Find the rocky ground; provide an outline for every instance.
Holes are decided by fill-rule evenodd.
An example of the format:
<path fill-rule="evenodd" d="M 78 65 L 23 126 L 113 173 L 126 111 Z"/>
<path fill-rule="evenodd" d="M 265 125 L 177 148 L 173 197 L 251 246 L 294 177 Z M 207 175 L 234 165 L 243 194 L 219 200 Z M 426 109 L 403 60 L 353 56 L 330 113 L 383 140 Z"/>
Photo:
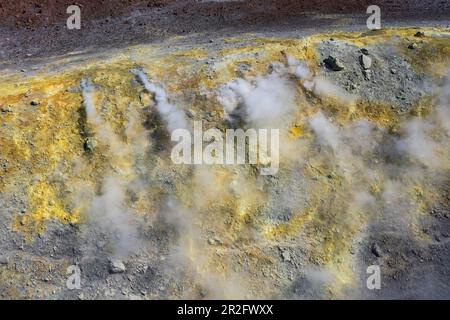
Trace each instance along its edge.
<path fill-rule="evenodd" d="M 0 30 L 8 36 L 0 38 L 0 61 L 18 61 L 29 58 L 49 57 L 76 51 L 89 52 L 97 52 L 98 48 L 123 48 L 133 44 L 153 42 L 174 36 L 193 36 L 206 41 L 221 36 L 252 32 L 262 32 L 266 34 L 273 32 L 285 32 L 291 29 L 308 35 L 322 30 L 338 29 L 344 27 L 348 30 L 365 24 L 367 17 L 366 8 L 373 3 L 364 0 L 340 1 L 325 1 L 321 0 L 305 1 L 278 0 L 268 1 L 253 0 L 249 1 L 197 1 L 193 0 L 179 1 L 168 0 L 146 1 L 138 0 L 122 1 L 118 0 L 98 1 L 85 0 L 77 2 L 81 8 L 83 29 L 68 31 L 66 27 L 67 14 L 65 10 L 72 2 L 67 0 L 25 1 L 10 0 L 2 2 L 0 9 Z M 427 21 L 442 21 L 447 25 L 449 21 L 450 8 L 448 2 L 437 0 L 425 2 L 411 0 L 407 1 L 378 1 L 384 21 L 390 25 L 409 24 L 419 26 Z M 416 19 L 418 11 L 420 18 Z"/>
<path fill-rule="evenodd" d="M 450 50 L 450 32 L 444 9 L 437 16 L 434 3 L 426 10 L 431 14 L 419 21 L 393 19 L 378 31 L 368 31 L 358 6 L 337 6 L 332 2 L 269 2 L 277 10 L 260 12 L 262 4 L 257 1 L 227 4 L 204 2 L 131 1 L 131 7 L 117 0 L 117 11 L 102 11 L 87 1 L 89 27 L 69 35 L 61 25 L 62 15 L 56 3 L 49 15 L 44 5 L 13 1 L 2 4 L 0 14 L 27 11 L 17 19 L 3 19 L 7 37 L 0 40 L 3 73 L 0 77 L 0 146 L 0 298 L 5 299 L 99 299 L 256 298 L 313 299 L 446 298 L 450 297 L 449 120 L 448 74 Z M 166 120 L 158 110 L 158 102 L 135 72 L 142 69 L 151 81 L 162 86 L 187 123 L 202 120 L 205 127 L 229 128 L 232 124 L 226 116 L 222 90 L 237 78 L 243 79 L 255 94 L 240 103 L 251 115 L 253 99 L 288 104 L 282 117 L 270 114 L 258 119 L 267 125 L 281 127 L 280 171 L 274 176 L 260 176 L 257 166 L 175 166 L 170 159 L 171 144 Z M 366 286 L 368 265 L 381 266 L 381 290 L 369 290 Z M 81 288 L 72 290 L 67 285 L 69 265 L 81 270 Z M 325 11 L 315 15 L 292 9 L 298 5 L 308 11 L 320 7 Z M 258 125 L 244 115 L 239 120 L 247 127 Z M 263 90 L 256 83 L 269 79 Z"/>

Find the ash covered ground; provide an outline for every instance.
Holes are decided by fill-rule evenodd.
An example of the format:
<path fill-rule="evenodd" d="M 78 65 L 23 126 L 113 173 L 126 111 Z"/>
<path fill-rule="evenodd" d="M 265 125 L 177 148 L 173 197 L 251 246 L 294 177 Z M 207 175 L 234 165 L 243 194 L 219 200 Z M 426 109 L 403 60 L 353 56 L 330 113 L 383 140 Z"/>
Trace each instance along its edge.
<path fill-rule="evenodd" d="M 389 8 L 379 31 L 366 29 L 365 2 L 246 1 L 242 2 L 111 1 L 107 7 L 104 2 L 82 1 L 82 30 L 65 30 L 65 1 L 7 1 L 1 4 L 0 148 L 0 295 L 1 299 L 188 299 L 243 298 L 309 299 L 450 298 L 450 161 L 450 37 L 448 3 L 436 1 L 428 3 L 384 1 L 380 8 Z M 280 162 L 277 174 L 260 175 L 260 165 L 177 165 L 172 162 L 170 132 L 175 128 L 191 126 L 201 120 L 204 128 L 280 128 Z M 367 266 L 380 265 L 381 290 L 367 289 Z M 67 287 L 69 265 L 81 270 L 81 288 L 72 290 Z"/>

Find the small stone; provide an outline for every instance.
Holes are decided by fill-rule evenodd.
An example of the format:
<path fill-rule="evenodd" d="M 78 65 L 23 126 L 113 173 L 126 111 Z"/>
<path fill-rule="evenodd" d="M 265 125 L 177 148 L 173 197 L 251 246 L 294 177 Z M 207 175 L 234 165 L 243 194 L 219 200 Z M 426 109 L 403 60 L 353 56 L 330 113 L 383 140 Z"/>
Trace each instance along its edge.
<path fill-rule="evenodd" d="M 85 151 L 89 152 L 93 152 L 93 151 L 97 145 L 97 141 L 93 138 L 92 137 L 88 137 L 85 141 L 83 146 Z"/>
<path fill-rule="evenodd" d="M 121 260 L 115 259 L 114 259 L 110 261 L 110 267 L 109 269 L 111 273 L 115 274 L 120 273 L 124 273 L 126 270 L 126 268 L 124 264 Z"/>
<path fill-rule="evenodd" d="M 80 300 L 84 300 L 84 295 L 85 294 L 81 293 L 78 295 L 78 299 Z"/>
<path fill-rule="evenodd" d="M 32 100 L 30 104 L 33 106 L 38 106 L 40 103 L 38 101 L 34 100 Z"/>
<path fill-rule="evenodd" d="M 413 50 L 414 49 L 418 48 L 417 47 L 417 43 L 413 43 L 409 44 L 408 48 Z"/>
<path fill-rule="evenodd" d="M 360 56 L 360 62 L 363 68 L 367 70 L 368 69 L 370 69 L 372 65 L 372 59 L 368 56 L 363 54 L 363 55 Z"/>
<path fill-rule="evenodd" d="M 364 69 L 363 72 L 363 74 L 366 80 L 370 80 L 371 78 L 371 76 L 372 74 L 370 69 Z"/>
<path fill-rule="evenodd" d="M 391 74 L 396 74 L 397 73 L 396 69 L 392 69 L 394 68 L 390 69 Z"/>
<path fill-rule="evenodd" d="M 152 104 L 152 97 L 146 92 L 141 92 L 139 95 L 140 101 L 143 106 L 148 106 Z"/>
<path fill-rule="evenodd" d="M 143 289 L 139 290 L 139 291 L 144 297 L 147 293 L 147 290 Z"/>
<path fill-rule="evenodd" d="M 191 119 L 194 119 L 196 116 L 196 112 L 192 109 L 190 109 L 186 111 L 186 115 Z"/>
<path fill-rule="evenodd" d="M 283 259 L 283 261 L 288 262 L 292 261 L 291 260 L 291 256 L 289 251 L 285 250 L 283 251 L 282 251 L 281 255 Z"/>
<path fill-rule="evenodd" d="M 12 112 L 12 110 L 10 106 L 5 106 L 1 107 L 1 112 L 7 113 L 8 112 Z"/>
<path fill-rule="evenodd" d="M 0 265 L 8 265 L 9 261 L 9 258 L 6 256 L 0 256 Z"/>
<path fill-rule="evenodd" d="M 413 35 L 416 37 L 424 37 L 425 36 L 424 32 L 420 31 L 417 32 Z"/>
<path fill-rule="evenodd" d="M 206 289 L 202 288 L 201 287 L 199 294 L 200 292 L 200 296 L 204 298 L 205 297 L 208 295 L 208 291 Z"/>
<path fill-rule="evenodd" d="M 372 246 L 371 251 L 376 257 L 381 257 L 381 250 L 378 245 L 374 243 Z"/>
<path fill-rule="evenodd" d="M 362 49 L 360 50 L 364 55 L 368 55 L 369 53 L 368 49 L 364 48 L 360 48 Z"/>
<path fill-rule="evenodd" d="M 324 62 L 327 67 L 328 68 L 334 71 L 340 71 L 344 69 L 345 67 L 342 62 L 338 59 L 330 55 L 329 57 L 324 60 Z"/>
<path fill-rule="evenodd" d="M 223 243 L 221 239 L 217 237 L 212 237 L 214 238 L 210 238 L 207 240 L 208 244 L 213 245 L 222 245 Z"/>

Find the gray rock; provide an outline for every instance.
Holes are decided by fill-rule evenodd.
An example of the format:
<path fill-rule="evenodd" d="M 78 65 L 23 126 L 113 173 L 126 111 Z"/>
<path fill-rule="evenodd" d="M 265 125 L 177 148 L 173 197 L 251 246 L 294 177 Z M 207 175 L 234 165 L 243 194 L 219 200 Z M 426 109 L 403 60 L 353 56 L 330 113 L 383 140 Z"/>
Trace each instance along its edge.
<path fill-rule="evenodd" d="M 372 59 L 368 56 L 363 54 L 363 55 L 360 56 L 360 60 L 361 66 L 365 69 L 370 69 L 372 65 Z"/>
<path fill-rule="evenodd" d="M 190 109 L 186 111 L 186 115 L 191 119 L 194 119 L 196 116 L 196 112 L 192 109 Z"/>
<path fill-rule="evenodd" d="M 112 259 L 110 262 L 110 266 L 109 267 L 110 273 L 116 274 L 119 273 L 124 273 L 126 270 L 126 268 L 124 264 L 121 260 L 116 259 Z"/>
<path fill-rule="evenodd" d="M 331 70 L 336 71 L 340 71 L 344 69 L 345 69 L 345 67 L 343 63 L 338 59 L 330 55 L 329 57 L 324 60 L 325 65 Z"/>
<path fill-rule="evenodd" d="M 6 256 L 0 256 L 0 265 L 8 265 L 9 261 L 9 258 Z"/>
<path fill-rule="evenodd" d="M 8 112 L 12 112 L 12 108 L 9 106 L 2 106 L 1 108 L 1 112 L 5 112 L 4 113 Z"/>
<path fill-rule="evenodd" d="M 289 251 L 285 250 L 283 251 L 282 251 L 281 255 L 283 259 L 283 261 L 288 262 L 292 261 L 291 260 L 291 256 Z"/>
<path fill-rule="evenodd" d="M 368 55 L 369 53 L 368 49 L 364 48 L 360 48 L 362 49 L 360 50 L 364 55 Z"/>
<path fill-rule="evenodd" d="M 208 244 L 211 245 L 221 245 L 222 243 L 222 242 L 219 238 L 215 237 L 213 238 L 209 238 L 208 240 Z"/>
<path fill-rule="evenodd" d="M 417 47 L 417 43 L 412 43 L 410 44 L 409 44 L 408 48 L 411 49 L 416 49 Z"/>
<path fill-rule="evenodd" d="M 93 151 L 97 145 L 97 141 L 93 138 L 92 137 L 88 137 L 85 141 L 83 146 L 85 151 L 89 152 L 93 152 Z"/>
<path fill-rule="evenodd" d="M 201 287 L 199 294 L 200 292 L 200 296 L 204 298 L 205 297 L 208 295 L 208 291 L 206 289 L 202 288 Z"/>
<path fill-rule="evenodd" d="M 371 251 L 376 257 L 381 257 L 382 253 L 380 248 L 375 242 L 372 246 Z"/>
<path fill-rule="evenodd" d="M 424 37 L 425 36 L 424 32 L 420 31 L 417 32 L 413 35 L 416 37 Z"/>

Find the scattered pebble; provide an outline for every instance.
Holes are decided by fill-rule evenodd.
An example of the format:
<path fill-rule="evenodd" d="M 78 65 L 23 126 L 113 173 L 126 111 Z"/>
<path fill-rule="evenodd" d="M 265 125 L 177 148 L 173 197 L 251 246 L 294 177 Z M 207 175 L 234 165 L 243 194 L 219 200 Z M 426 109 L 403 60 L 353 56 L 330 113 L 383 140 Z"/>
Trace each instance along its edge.
<path fill-rule="evenodd" d="M 4 256 L 0 256 L 0 265 L 6 265 L 10 262 L 9 261 L 8 257 Z"/>
<path fill-rule="evenodd" d="M 202 288 L 201 287 L 199 294 L 200 292 L 200 296 L 204 298 L 205 297 L 208 295 L 208 291 L 206 289 Z"/>
<path fill-rule="evenodd" d="M 424 37 L 425 36 L 424 32 L 420 31 L 417 32 L 413 35 L 416 37 Z"/>
<path fill-rule="evenodd" d="M 381 255 L 381 250 L 379 246 L 375 243 L 374 243 L 371 249 L 371 252 L 377 257 L 381 257 L 382 253 Z"/>
<path fill-rule="evenodd" d="M 1 107 L 1 112 L 5 113 L 10 112 L 12 112 L 12 108 L 9 106 L 5 106 Z"/>
<path fill-rule="evenodd" d="M 289 251 L 285 250 L 283 251 L 282 251 L 281 255 L 283 259 L 283 261 L 288 262 L 292 261 L 291 260 L 291 256 Z"/>
<path fill-rule="evenodd" d="M 366 70 L 371 68 L 372 64 L 372 59 L 368 56 L 364 54 L 360 56 L 360 62 L 363 68 L 366 69 Z"/>
<path fill-rule="evenodd" d="M 208 244 L 211 245 L 218 245 L 222 244 L 222 242 L 219 238 L 215 237 L 213 238 L 209 238 L 208 240 Z"/>
<path fill-rule="evenodd" d="M 109 269 L 111 273 L 115 274 L 120 273 L 124 273 L 126 270 L 126 268 L 124 264 L 121 260 L 115 259 L 114 259 L 110 261 L 110 267 Z"/>
<path fill-rule="evenodd" d="M 360 50 L 364 55 L 368 55 L 369 53 L 368 49 L 364 48 L 360 48 L 362 49 Z"/>
<path fill-rule="evenodd" d="M 97 145 L 97 141 L 93 138 L 92 137 L 88 137 L 85 141 L 83 146 L 85 151 L 89 152 L 93 152 L 93 151 Z"/>
<path fill-rule="evenodd" d="M 325 65 L 330 69 L 334 71 L 340 71 L 344 69 L 345 69 L 345 67 L 343 63 L 338 59 L 330 55 L 329 57 L 324 60 Z"/>

